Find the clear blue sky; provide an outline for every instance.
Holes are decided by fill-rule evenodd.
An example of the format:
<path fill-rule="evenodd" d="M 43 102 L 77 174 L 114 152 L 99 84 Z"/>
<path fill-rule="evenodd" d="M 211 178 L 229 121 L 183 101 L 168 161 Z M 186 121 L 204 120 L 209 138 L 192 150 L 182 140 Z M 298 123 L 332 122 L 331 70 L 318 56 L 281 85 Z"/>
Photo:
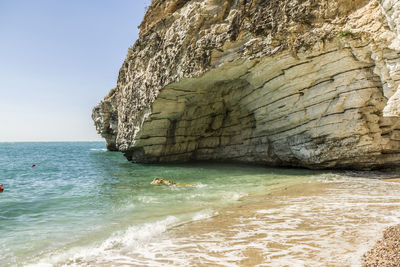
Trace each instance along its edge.
<path fill-rule="evenodd" d="M 122 64 L 128 49 L 137 38 L 139 25 L 150 0 L 0 0 L 0 141 L 73 141 L 102 140 L 97 134 L 91 118 L 91 110 L 116 84 L 119 69 Z"/>

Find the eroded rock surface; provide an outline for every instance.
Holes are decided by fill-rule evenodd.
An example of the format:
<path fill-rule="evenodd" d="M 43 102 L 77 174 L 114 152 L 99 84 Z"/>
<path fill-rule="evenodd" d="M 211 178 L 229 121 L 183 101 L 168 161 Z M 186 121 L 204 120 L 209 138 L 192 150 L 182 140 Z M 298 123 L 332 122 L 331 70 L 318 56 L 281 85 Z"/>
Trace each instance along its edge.
<path fill-rule="evenodd" d="M 376 1 L 372 0 L 278 0 L 264 1 L 238 0 L 214 1 L 176 0 L 162 1 L 154 0 L 141 25 L 141 36 L 130 49 L 120 71 L 117 86 L 94 110 L 93 117 L 97 130 L 106 140 L 109 149 L 122 151 L 128 159 L 137 162 L 178 162 L 192 160 L 232 161 L 282 166 L 296 166 L 312 168 L 346 168 L 367 169 L 399 166 L 400 160 L 400 3 L 393 0 Z"/>

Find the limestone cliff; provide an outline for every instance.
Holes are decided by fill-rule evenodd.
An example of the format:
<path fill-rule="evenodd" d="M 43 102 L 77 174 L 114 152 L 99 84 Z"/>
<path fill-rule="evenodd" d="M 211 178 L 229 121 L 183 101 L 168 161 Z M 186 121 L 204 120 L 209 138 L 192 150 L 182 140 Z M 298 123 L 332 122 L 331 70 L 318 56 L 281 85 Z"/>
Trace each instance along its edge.
<path fill-rule="evenodd" d="M 153 0 L 140 26 L 141 36 L 130 49 L 120 70 L 117 86 L 92 112 L 97 130 L 106 140 L 109 149 L 122 151 L 128 159 L 137 162 L 173 162 L 193 160 L 231 161 L 257 163 L 275 166 L 298 166 L 312 168 L 348 168 L 365 169 L 400 166 L 400 2 L 393 0 L 214 0 Z"/>

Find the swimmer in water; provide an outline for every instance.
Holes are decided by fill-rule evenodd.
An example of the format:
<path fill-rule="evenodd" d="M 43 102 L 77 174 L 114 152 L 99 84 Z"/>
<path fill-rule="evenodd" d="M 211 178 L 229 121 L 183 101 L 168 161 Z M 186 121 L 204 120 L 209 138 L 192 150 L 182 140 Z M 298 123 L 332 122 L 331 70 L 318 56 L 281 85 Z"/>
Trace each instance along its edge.
<path fill-rule="evenodd" d="M 0 193 L 4 191 L 3 184 L 0 184 Z"/>

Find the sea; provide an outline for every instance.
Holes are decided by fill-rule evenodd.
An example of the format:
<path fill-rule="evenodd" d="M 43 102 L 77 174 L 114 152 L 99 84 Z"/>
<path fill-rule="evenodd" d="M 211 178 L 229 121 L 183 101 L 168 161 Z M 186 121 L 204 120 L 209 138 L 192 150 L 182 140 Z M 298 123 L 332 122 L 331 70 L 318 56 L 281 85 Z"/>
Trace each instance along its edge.
<path fill-rule="evenodd" d="M 357 264 L 360 257 L 379 237 L 383 229 L 390 225 L 400 223 L 400 184 L 373 179 L 382 174 L 370 173 L 316 171 L 301 169 L 283 169 L 249 165 L 216 163 L 156 164 L 145 165 L 128 162 L 121 153 L 107 151 L 104 142 L 12 142 L 0 144 L 0 182 L 5 190 L 0 195 L 0 266 L 305 266 L 317 266 L 321 264 Z M 183 186 L 153 186 L 150 181 L 158 177 L 173 180 Z"/>

